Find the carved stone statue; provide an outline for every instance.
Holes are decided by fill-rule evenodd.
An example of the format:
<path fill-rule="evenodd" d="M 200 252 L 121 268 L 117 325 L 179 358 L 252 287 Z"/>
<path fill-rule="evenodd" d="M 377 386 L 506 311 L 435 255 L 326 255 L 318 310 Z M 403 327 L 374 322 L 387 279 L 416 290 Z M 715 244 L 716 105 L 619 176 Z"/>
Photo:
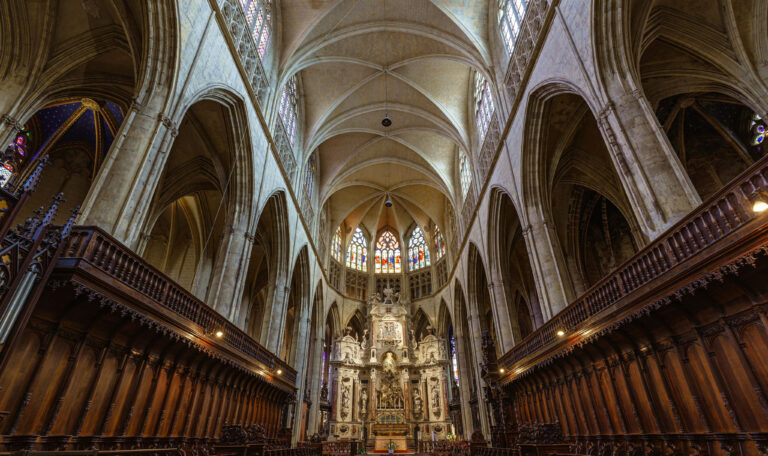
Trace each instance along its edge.
<path fill-rule="evenodd" d="M 415 349 L 417 348 L 418 343 L 415 334 L 415 332 L 412 328 L 411 330 L 411 347 Z"/>
<path fill-rule="evenodd" d="M 423 400 L 421 397 L 420 389 L 416 388 L 413 392 L 413 411 L 415 416 L 420 418 L 423 412 Z"/>
<path fill-rule="evenodd" d="M 362 350 L 366 350 L 368 347 L 368 329 L 364 329 L 362 338 L 361 345 Z"/>
<path fill-rule="evenodd" d="M 440 416 L 440 394 L 438 384 L 432 385 L 431 394 L 431 398 L 433 413 L 436 415 Z"/>
<path fill-rule="evenodd" d="M 342 393 L 341 400 L 342 416 L 347 416 L 349 412 L 350 408 L 350 389 L 348 385 L 344 385 L 342 389 Z"/>
<path fill-rule="evenodd" d="M 368 401 L 368 394 L 367 389 L 362 389 L 361 393 L 360 404 L 360 413 L 364 415 L 367 411 Z"/>

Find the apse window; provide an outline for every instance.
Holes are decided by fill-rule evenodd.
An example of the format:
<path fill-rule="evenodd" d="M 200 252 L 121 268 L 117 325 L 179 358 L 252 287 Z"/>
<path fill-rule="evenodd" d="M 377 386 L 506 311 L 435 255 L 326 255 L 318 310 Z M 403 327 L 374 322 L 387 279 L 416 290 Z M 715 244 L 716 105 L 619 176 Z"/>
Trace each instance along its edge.
<path fill-rule="evenodd" d="M 290 145 L 293 146 L 296 135 L 296 127 L 298 110 L 297 89 L 297 83 L 295 75 L 288 80 L 283 88 L 279 108 L 279 114 Z"/>
<path fill-rule="evenodd" d="M 409 266 L 411 271 L 417 270 L 431 265 L 428 247 L 422 231 L 418 226 L 412 232 L 408 245 L 408 252 Z"/>
<path fill-rule="evenodd" d="M 271 2 L 267 0 L 240 0 L 244 12 L 251 36 L 257 46 L 259 58 L 264 61 L 270 40 L 271 32 Z"/>
<path fill-rule="evenodd" d="M 379 238 L 376 244 L 375 257 L 375 273 L 401 273 L 401 253 L 399 243 L 394 235 L 391 231 L 385 231 Z"/>
<path fill-rule="evenodd" d="M 506 52 L 511 55 L 514 49 L 515 43 L 519 34 L 527 7 L 530 2 L 527 0 L 500 0 L 499 5 L 499 10 L 498 15 L 500 32 Z"/>
<path fill-rule="evenodd" d="M 367 241 L 362 230 L 358 227 L 355 231 L 347 251 L 346 266 L 353 269 L 365 272 L 367 272 Z"/>

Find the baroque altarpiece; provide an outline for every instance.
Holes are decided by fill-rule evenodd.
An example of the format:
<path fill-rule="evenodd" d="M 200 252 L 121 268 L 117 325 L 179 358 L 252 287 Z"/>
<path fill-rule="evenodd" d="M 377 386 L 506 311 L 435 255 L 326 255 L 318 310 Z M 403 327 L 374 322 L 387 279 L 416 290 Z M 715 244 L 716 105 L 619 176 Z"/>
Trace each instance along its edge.
<path fill-rule="evenodd" d="M 383 300 L 377 293 L 368 300 L 362 337 L 353 337 L 351 328 L 346 328 L 346 334 L 335 341 L 331 351 L 330 400 L 332 409 L 329 421 L 330 438 L 374 440 L 377 451 L 394 447 L 398 450 L 404 450 L 416 440 L 444 439 L 453 431 L 448 408 L 450 401 L 450 354 L 447 341 L 437 337 L 431 327 L 426 328 L 426 332 L 419 341 L 413 326 L 410 305 L 391 289 L 385 289 Z"/>

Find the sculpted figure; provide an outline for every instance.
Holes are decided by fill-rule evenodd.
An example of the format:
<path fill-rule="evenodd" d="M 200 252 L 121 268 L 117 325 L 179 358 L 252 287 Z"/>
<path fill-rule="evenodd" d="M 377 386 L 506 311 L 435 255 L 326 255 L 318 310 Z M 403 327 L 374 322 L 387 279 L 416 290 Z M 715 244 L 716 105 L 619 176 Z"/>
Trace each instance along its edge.
<path fill-rule="evenodd" d="M 440 405 L 440 396 L 439 392 L 438 385 L 434 385 L 431 391 L 433 408 L 438 409 L 439 409 Z"/>
<path fill-rule="evenodd" d="M 350 404 L 350 397 L 349 386 L 344 385 L 342 393 L 342 410 L 346 412 L 347 411 L 349 410 Z"/>
<path fill-rule="evenodd" d="M 365 413 L 367 410 L 368 400 L 368 396 L 367 389 L 363 389 L 361 393 L 360 405 L 360 409 L 361 413 Z"/>
<path fill-rule="evenodd" d="M 421 397 L 420 388 L 415 388 L 413 394 L 414 414 L 417 416 L 421 416 L 423 412 L 423 400 Z"/>

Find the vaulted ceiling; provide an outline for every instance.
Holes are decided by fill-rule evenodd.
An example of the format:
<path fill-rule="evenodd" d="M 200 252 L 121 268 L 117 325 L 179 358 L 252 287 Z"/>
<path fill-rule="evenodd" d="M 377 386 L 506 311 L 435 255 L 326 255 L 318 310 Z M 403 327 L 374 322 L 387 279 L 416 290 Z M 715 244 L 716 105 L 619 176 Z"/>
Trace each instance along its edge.
<path fill-rule="evenodd" d="M 303 108 L 303 148 L 318 153 L 318 186 L 321 206 L 329 208 L 329 225 L 334 228 L 344 221 L 350 230 L 361 223 L 370 232 L 375 233 L 385 226 L 392 226 L 403 235 L 414 222 L 423 227 L 431 220 L 442 228 L 447 204 L 452 204 L 460 193 L 457 175 L 459 153 L 470 149 L 472 78 L 475 70 L 487 75 L 490 60 L 487 39 L 488 0 L 286 0 L 281 3 L 280 84 L 299 73 Z M 386 112 L 393 124 L 387 128 L 380 124 Z M 384 206 L 387 194 L 394 204 L 390 209 Z"/>

